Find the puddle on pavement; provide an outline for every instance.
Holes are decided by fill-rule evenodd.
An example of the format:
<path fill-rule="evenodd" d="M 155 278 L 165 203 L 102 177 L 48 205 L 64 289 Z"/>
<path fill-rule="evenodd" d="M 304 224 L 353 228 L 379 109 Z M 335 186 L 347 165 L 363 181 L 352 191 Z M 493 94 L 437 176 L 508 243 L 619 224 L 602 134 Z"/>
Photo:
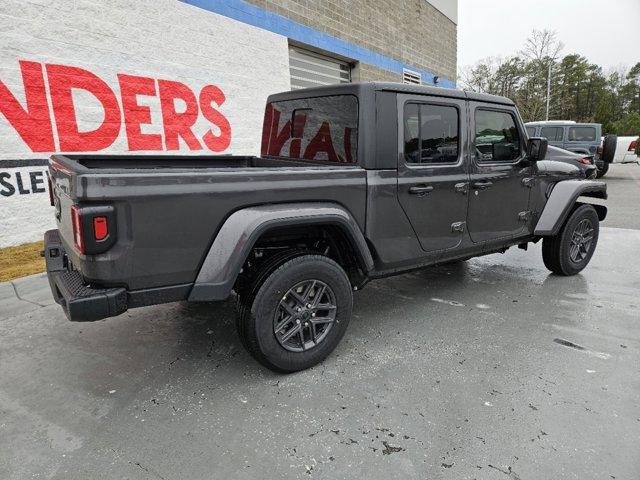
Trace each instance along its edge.
<path fill-rule="evenodd" d="M 590 350 L 582 346 L 567 340 L 562 339 L 558 338 L 554 338 L 553 342 L 563 346 L 572 348 L 577 350 L 582 351 L 592 356 L 603 359 L 610 359 L 611 355 L 603 352 L 599 352 Z"/>
<path fill-rule="evenodd" d="M 561 345 L 568 347 L 574 348 L 580 350 L 586 350 L 586 348 L 584 347 L 569 341 L 562 339 L 556 338 L 552 341 Z"/>

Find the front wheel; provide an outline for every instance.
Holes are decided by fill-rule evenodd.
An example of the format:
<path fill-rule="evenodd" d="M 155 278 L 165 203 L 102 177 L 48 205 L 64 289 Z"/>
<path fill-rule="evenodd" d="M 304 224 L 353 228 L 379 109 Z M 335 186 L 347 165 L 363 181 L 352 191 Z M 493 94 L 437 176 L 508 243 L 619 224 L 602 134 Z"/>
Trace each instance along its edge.
<path fill-rule="evenodd" d="M 348 326 L 352 309 L 352 296 L 351 285 L 345 272 L 335 261 L 320 255 L 304 254 L 287 260 L 276 266 L 271 266 L 266 275 L 257 275 L 254 282 L 239 299 L 238 318 L 238 331 L 243 343 L 251 355 L 263 365 L 275 371 L 287 373 L 307 369 L 325 359 L 340 342 Z"/>
<path fill-rule="evenodd" d="M 587 266 L 595 250 L 599 234 L 599 219 L 596 211 L 592 205 L 581 205 L 574 210 L 556 236 L 544 238 L 542 248 L 543 260 L 546 267 L 554 273 L 567 276 L 576 274 Z"/>

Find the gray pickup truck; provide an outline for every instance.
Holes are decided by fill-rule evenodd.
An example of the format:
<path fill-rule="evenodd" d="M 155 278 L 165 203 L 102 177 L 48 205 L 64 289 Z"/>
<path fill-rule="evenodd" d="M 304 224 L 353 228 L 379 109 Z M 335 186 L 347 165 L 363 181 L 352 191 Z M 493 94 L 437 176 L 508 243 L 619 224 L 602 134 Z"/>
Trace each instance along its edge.
<path fill-rule="evenodd" d="M 266 106 L 260 156 L 122 156 L 54 155 L 50 162 L 51 195 L 58 228 L 46 232 L 44 254 L 53 295 L 71 321 L 91 321 L 119 315 L 131 308 L 177 301 L 207 302 L 225 300 L 235 291 L 238 306 L 237 329 L 244 345 L 258 361 L 276 371 L 289 372 L 305 369 L 323 360 L 336 347 L 346 330 L 352 311 L 352 293 L 371 280 L 425 267 L 498 252 L 541 240 L 544 264 L 557 275 L 574 275 L 586 266 L 594 252 L 607 207 L 589 204 L 590 197 L 606 198 L 606 184 L 585 179 L 585 172 L 575 165 L 546 157 L 547 139 L 528 137 L 515 105 L 506 98 L 448 89 L 385 83 L 335 85 L 271 95 Z"/>

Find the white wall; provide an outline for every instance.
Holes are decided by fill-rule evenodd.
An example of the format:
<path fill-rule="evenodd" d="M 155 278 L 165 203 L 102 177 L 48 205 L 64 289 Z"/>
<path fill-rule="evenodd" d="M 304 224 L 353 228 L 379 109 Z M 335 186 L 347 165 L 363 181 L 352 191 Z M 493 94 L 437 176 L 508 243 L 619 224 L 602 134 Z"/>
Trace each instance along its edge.
<path fill-rule="evenodd" d="M 192 151 L 183 140 L 179 140 L 179 153 L 214 154 L 201 138 L 209 131 L 215 136 L 223 134 L 220 120 L 206 118 L 205 106 L 198 99 L 203 88 L 210 85 L 218 87 L 226 98 L 222 104 L 210 103 L 207 111 L 214 109 L 227 119 L 231 127 L 230 143 L 223 153 L 258 154 L 264 104 L 268 94 L 290 89 L 287 38 L 172 0 L 138 0 L 134 2 L 115 0 L 3 0 L 0 4 L 0 167 L 0 248 L 41 239 L 43 231 L 54 226 L 53 216 L 46 192 L 33 193 L 30 171 L 45 171 L 45 167 L 9 167 L 7 160 L 44 159 L 68 142 L 74 115 L 62 111 L 63 94 L 57 97 L 55 83 L 64 81 L 64 76 L 54 77 L 55 64 L 89 71 L 87 89 L 104 82 L 115 98 L 108 107 L 108 116 L 100 102 L 84 88 L 73 88 L 72 98 L 79 131 L 96 130 L 106 118 L 113 121 L 111 135 L 104 135 L 97 141 L 110 146 L 97 149 L 83 139 L 77 147 L 102 153 L 130 153 L 123 100 L 118 74 L 148 77 L 155 94 L 128 96 L 128 115 L 143 112 L 149 107 L 150 122 L 142 121 L 141 134 L 154 134 L 153 149 L 134 153 L 168 153 L 167 137 L 159 97 L 159 79 L 184 83 L 196 100 L 197 121 L 190 128 L 202 150 Z M 27 87 L 33 94 L 31 111 L 18 112 L 8 90 L 23 109 L 28 108 L 19 61 L 29 61 L 36 81 Z M 47 144 L 47 122 L 51 122 L 53 150 L 43 152 L 35 151 Z M 170 100 L 178 114 L 186 107 L 182 100 Z M 43 81 L 42 102 L 37 85 L 39 75 Z M 40 191 L 39 174 L 35 174 L 35 191 Z M 46 113 L 36 121 L 38 108 Z M 142 107 L 132 109 L 132 100 Z M 23 188 L 18 188 L 18 177 L 22 180 Z"/>

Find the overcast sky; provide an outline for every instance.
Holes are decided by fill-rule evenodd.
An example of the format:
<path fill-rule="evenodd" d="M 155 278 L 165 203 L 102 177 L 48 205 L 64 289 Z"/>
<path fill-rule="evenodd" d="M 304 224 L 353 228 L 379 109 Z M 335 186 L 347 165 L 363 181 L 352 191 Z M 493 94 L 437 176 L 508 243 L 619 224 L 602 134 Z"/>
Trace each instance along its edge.
<path fill-rule="evenodd" d="M 606 69 L 615 68 L 621 65 L 631 66 L 640 61 L 640 0 L 458 0 L 458 69 L 490 56 L 508 56 L 520 50 L 533 29 L 548 29 L 557 31 L 558 37 L 564 44 L 562 54 L 577 53 Z"/>

